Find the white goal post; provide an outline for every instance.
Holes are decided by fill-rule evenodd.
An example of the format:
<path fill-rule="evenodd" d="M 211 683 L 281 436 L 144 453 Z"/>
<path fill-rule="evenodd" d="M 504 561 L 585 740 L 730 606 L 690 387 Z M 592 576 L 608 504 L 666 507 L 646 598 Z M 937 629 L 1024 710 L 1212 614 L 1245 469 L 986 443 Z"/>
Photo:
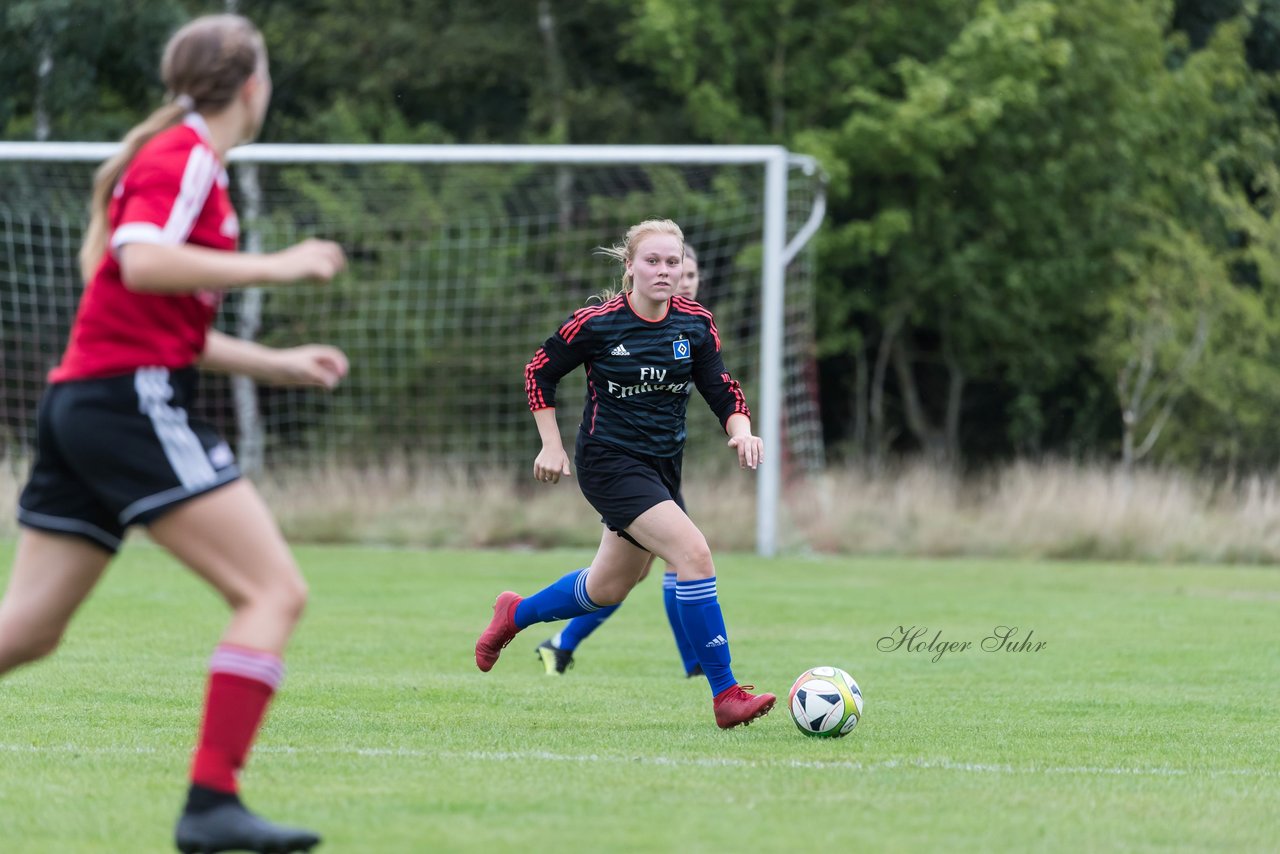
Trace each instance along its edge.
<path fill-rule="evenodd" d="M 392 400 L 409 416 L 414 406 L 442 385 L 425 380 L 439 363 L 458 387 L 500 382 L 474 364 L 491 359 L 505 372 L 516 356 L 498 356 L 496 341 L 512 338 L 530 356 L 556 321 L 616 279 L 615 266 L 591 252 L 619 240 L 629 222 L 656 215 L 677 220 L 698 252 L 710 291 L 703 294 L 727 341 L 754 346 L 757 363 L 744 372 L 745 353 L 726 342 L 726 367 L 744 379 L 766 453 L 757 482 L 757 553 L 776 554 L 784 458 L 799 471 L 824 465 L 816 391 L 811 253 L 802 253 L 825 213 L 824 177 L 815 159 L 775 146 L 624 146 L 252 144 L 231 152 L 233 183 L 246 249 L 270 251 L 311 233 L 340 240 L 353 258 L 352 279 L 364 276 L 382 300 L 400 300 L 367 317 L 356 285 L 290 297 L 297 289 L 252 290 L 229 300 L 222 327 L 245 337 L 284 335 L 291 316 L 307 334 L 336 328 L 319 313 L 346 318 L 344 345 L 378 355 Z M 34 396 L 62 346 L 80 286 L 74 264 L 92 169 L 115 150 L 115 143 L 0 143 L 0 320 L 0 381 L 0 458 L 29 446 Z M 327 454 L 391 432 L 372 397 L 354 396 L 351 419 L 340 421 L 312 396 L 273 395 L 270 409 L 291 412 L 278 423 L 262 419 L 257 389 L 243 381 L 225 394 L 235 424 L 225 423 L 247 468 L 254 470 L 273 449 L 296 446 Z M 453 388 L 459 418 L 470 412 L 486 459 L 506 459 L 509 400 L 498 415 L 481 414 L 475 399 Z M 559 405 L 562 427 L 574 428 L 581 397 L 566 386 Z M 433 446 L 435 428 L 425 426 L 402 442 L 423 441 L 426 451 L 472 460 L 445 445 Z M 429 353 L 431 332 L 442 333 L 450 316 L 470 331 L 450 332 L 444 353 Z M 518 375 L 509 387 L 483 388 L 483 395 L 522 398 Z M 407 330 L 406 356 L 391 352 L 388 340 Z M 695 426 L 696 400 L 690 406 L 690 442 L 700 428 Z"/>

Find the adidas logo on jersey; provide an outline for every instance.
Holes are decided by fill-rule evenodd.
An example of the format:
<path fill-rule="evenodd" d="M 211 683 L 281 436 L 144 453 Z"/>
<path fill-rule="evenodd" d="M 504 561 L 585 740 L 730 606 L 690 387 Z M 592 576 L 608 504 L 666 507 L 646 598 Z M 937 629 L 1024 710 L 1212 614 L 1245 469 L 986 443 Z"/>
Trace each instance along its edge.
<path fill-rule="evenodd" d="M 625 347 L 625 345 L 620 343 L 610 351 L 610 355 L 615 356 L 629 356 L 631 355 Z"/>
<path fill-rule="evenodd" d="M 727 644 L 727 640 L 722 634 L 718 634 L 715 638 L 710 641 L 705 645 L 707 648 L 716 647 Z"/>

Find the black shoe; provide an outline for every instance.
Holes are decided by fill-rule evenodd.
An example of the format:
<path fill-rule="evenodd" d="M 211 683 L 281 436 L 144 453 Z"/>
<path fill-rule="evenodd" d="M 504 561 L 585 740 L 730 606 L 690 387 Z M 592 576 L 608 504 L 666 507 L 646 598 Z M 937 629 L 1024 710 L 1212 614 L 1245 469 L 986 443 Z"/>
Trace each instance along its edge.
<path fill-rule="evenodd" d="M 694 665 L 693 668 L 686 673 L 686 678 L 692 678 L 705 675 L 700 663 Z"/>
<path fill-rule="evenodd" d="M 262 854 L 286 854 L 309 851 L 321 841 L 320 837 L 311 831 L 274 825 L 250 812 L 236 799 L 201 812 L 184 812 L 176 825 L 175 840 L 177 849 L 185 854 L 212 854 L 216 852 L 237 851 L 258 852 Z"/>
<path fill-rule="evenodd" d="M 553 645 L 552 639 L 548 639 L 538 646 L 537 653 L 544 664 L 546 675 L 564 674 L 566 670 L 573 667 L 573 651 L 560 649 Z"/>

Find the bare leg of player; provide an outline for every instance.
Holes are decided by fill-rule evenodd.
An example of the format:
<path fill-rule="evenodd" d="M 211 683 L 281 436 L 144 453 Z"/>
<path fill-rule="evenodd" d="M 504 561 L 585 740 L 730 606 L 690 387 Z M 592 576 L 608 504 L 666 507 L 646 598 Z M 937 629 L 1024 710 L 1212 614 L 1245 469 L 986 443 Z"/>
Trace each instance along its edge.
<path fill-rule="evenodd" d="M 630 525 L 627 532 L 677 569 L 676 593 L 681 621 L 711 688 L 717 724 L 724 729 L 745 724 L 768 713 L 776 701 L 774 694 L 753 695 L 744 690 L 732 673 L 728 633 L 718 601 L 715 569 L 710 550 L 702 533 L 674 501 L 665 501 L 647 510 Z"/>
<path fill-rule="evenodd" d="M 111 553 L 76 536 L 57 534 L 23 527 L 19 535 L 16 554 L 6 593 L 0 605 L 0 674 L 50 654 L 55 650 L 73 615 L 95 586 L 112 557 Z"/>
<path fill-rule="evenodd" d="M 284 539 L 255 487 L 248 480 L 240 480 L 179 505 L 150 525 L 150 535 L 219 591 L 232 609 L 232 619 L 212 657 L 203 718 L 193 764 L 187 802 L 175 831 L 177 847 L 183 852 L 237 850 L 284 852 L 311 850 L 321 839 L 310 831 L 273 824 L 248 811 L 238 798 L 238 774 L 245 764 L 265 712 L 283 677 L 282 652 L 304 609 L 308 590 Z"/>

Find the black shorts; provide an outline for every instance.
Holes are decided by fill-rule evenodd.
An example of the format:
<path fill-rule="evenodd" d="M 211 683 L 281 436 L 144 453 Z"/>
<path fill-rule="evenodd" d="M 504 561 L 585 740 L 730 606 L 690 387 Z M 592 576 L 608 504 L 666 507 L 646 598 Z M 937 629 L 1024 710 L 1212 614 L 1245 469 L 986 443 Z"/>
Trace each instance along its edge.
<path fill-rule="evenodd" d="M 126 528 L 133 524 L 148 524 L 179 503 L 237 479 L 239 472 L 232 450 L 212 426 L 188 417 L 197 389 L 196 369 L 141 368 L 129 375 L 54 383 L 45 392 L 38 410 L 36 459 L 28 482 L 20 496 L 17 516 L 20 525 L 41 530 L 78 535 L 113 553 L 119 548 Z"/>
<path fill-rule="evenodd" d="M 601 521 L 619 536 L 643 549 L 648 549 L 624 531 L 642 513 L 663 502 L 673 500 L 684 511 L 685 505 L 681 493 L 682 455 L 671 457 L 658 457 L 635 453 L 614 445 L 583 438 L 579 431 L 575 452 L 578 483 L 585 498 L 601 515 Z"/>

